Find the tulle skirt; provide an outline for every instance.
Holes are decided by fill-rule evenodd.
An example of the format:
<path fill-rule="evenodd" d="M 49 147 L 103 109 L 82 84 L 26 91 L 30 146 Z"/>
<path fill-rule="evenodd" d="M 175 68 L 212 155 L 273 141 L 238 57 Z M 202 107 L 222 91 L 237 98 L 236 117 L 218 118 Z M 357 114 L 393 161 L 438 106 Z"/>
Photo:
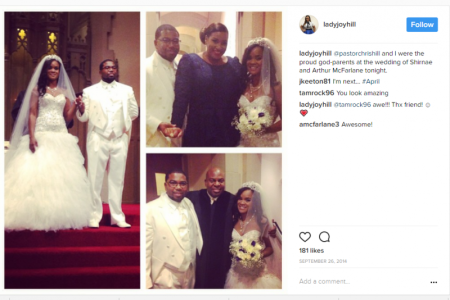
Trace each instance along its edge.
<path fill-rule="evenodd" d="M 84 166 L 83 168 L 84 159 L 80 151 L 77 138 L 70 134 L 62 132 L 37 132 L 35 136 L 39 146 L 33 154 L 29 149 L 29 135 L 23 136 L 18 147 L 8 153 L 5 158 L 5 230 L 39 230 L 52 231 L 71 228 L 78 229 L 88 226 L 92 204 L 89 184 Z"/>
<path fill-rule="evenodd" d="M 233 269 L 233 266 L 228 273 L 226 278 L 225 289 L 281 289 L 282 285 L 281 280 L 273 274 L 269 273 L 266 266 L 262 273 L 255 276 L 251 276 L 247 274 L 240 274 Z"/>

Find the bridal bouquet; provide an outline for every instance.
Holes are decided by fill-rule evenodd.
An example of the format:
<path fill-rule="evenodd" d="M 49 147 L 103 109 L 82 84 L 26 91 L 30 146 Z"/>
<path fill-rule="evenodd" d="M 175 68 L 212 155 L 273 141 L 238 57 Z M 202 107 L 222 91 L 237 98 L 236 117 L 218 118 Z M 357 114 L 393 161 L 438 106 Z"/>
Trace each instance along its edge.
<path fill-rule="evenodd" d="M 242 135 L 250 137 L 260 136 L 264 133 L 266 128 L 272 125 L 273 121 L 273 118 L 267 110 L 261 107 L 257 107 L 247 106 L 239 109 L 239 117 L 235 117 L 232 124 L 236 129 L 240 131 Z"/>
<path fill-rule="evenodd" d="M 258 276 L 264 267 L 264 262 L 262 259 L 261 252 L 263 249 L 263 247 L 259 241 L 251 240 L 245 238 L 237 241 L 233 241 L 230 245 L 230 251 L 233 255 L 233 266 L 234 270 L 238 273 L 249 275 L 253 275 Z"/>

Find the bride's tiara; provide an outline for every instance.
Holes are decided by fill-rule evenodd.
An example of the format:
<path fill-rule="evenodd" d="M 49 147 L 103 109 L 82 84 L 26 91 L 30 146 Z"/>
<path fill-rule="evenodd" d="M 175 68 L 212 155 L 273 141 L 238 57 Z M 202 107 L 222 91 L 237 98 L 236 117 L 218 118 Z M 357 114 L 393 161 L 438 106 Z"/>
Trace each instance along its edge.
<path fill-rule="evenodd" d="M 251 189 L 252 190 L 259 192 L 257 193 L 262 193 L 262 189 L 261 185 L 253 181 L 250 181 L 245 183 L 241 186 L 244 187 L 246 187 Z"/>
<path fill-rule="evenodd" d="M 267 39 L 262 37 L 258 37 L 258 38 L 253 39 L 248 42 L 247 47 L 251 46 L 252 45 L 256 44 L 262 47 L 264 47 L 270 49 L 270 45 L 267 43 Z"/>
<path fill-rule="evenodd" d="M 61 61 L 61 58 L 59 56 L 52 54 L 51 55 L 47 55 L 44 59 L 45 60 L 49 60 L 54 59 L 58 61 Z"/>

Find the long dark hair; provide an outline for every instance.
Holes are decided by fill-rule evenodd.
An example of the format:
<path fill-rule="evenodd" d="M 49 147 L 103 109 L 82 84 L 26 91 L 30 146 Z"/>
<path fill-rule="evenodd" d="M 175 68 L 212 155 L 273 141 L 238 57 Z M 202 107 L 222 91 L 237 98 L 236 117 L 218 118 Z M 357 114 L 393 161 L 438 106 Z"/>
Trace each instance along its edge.
<path fill-rule="evenodd" d="M 272 53 L 270 49 L 265 49 L 266 46 L 256 43 L 249 46 L 245 49 L 242 61 L 243 74 L 245 74 L 246 82 L 247 84 L 252 82 L 251 81 L 251 76 L 248 74 L 247 69 L 247 61 L 249 60 L 250 54 L 253 49 L 257 47 L 260 47 L 263 51 L 269 51 L 270 71 L 270 86 L 272 87 L 278 84 L 278 82 L 276 79 L 276 72 L 275 67 L 272 56 Z"/>
<path fill-rule="evenodd" d="M 312 22 L 311 18 L 308 14 L 307 16 L 306 14 L 305 19 L 303 26 L 304 25 L 307 23 L 306 19 L 308 16 L 309 20 L 308 24 Z"/>
<path fill-rule="evenodd" d="M 255 213 L 255 217 L 258 224 L 262 233 L 263 227 L 263 220 L 265 220 L 266 219 L 263 213 L 261 201 L 261 197 L 260 193 L 248 187 L 241 187 L 236 194 L 233 199 L 232 213 L 233 223 L 234 225 L 239 221 L 240 215 L 237 205 L 237 203 L 240 198 L 242 193 L 248 190 L 252 191 L 253 192 L 252 199 L 252 207 L 253 211 L 247 213 Z"/>
<path fill-rule="evenodd" d="M 212 33 L 217 32 L 226 32 L 228 35 L 228 30 L 226 26 L 224 24 L 220 23 L 213 23 L 208 26 L 209 27 L 203 28 L 202 28 L 199 34 L 201 42 L 204 44 L 205 44 L 205 38 L 210 36 Z"/>
<path fill-rule="evenodd" d="M 46 89 L 48 82 L 48 77 L 47 72 L 50 67 L 52 62 L 55 61 L 58 63 L 60 70 L 61 68 L 61 64 L 58 60 L 54 59 L 49 59 L 47 60 L 46 60 L 42 68 L 38 81 L 38 92 L 40 96 L 42 96 L 46 93 Z"/>

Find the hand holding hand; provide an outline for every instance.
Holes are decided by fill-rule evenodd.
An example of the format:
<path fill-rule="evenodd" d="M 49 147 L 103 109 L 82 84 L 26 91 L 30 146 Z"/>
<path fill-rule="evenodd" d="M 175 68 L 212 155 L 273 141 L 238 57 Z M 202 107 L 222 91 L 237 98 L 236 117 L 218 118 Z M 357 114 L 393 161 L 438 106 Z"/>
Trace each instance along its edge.
<path fill-rule="evenodd" d="M 180 128 L 175 127 L 173 128 L 167 128 L 165 131 L 165 135 L 171 138 L 176 138 L 181 137 L 183 132 Z"/>
<path fill-rule="evenodd" d="M 75 104 L 82 115 L 84 113 L 85 109 L 84 102 L 82 100 L 82 96 L 78 96 L 75 100 Z"/>
<path fill-rule="evenodd" d="M 182 132 L 183 131 L 174 125 L 169 123 L 167 123 L 163 122 L 159 124 L 158 129 L 167 137 L 171 138 L 175 138 L 181 136 Z"/>

